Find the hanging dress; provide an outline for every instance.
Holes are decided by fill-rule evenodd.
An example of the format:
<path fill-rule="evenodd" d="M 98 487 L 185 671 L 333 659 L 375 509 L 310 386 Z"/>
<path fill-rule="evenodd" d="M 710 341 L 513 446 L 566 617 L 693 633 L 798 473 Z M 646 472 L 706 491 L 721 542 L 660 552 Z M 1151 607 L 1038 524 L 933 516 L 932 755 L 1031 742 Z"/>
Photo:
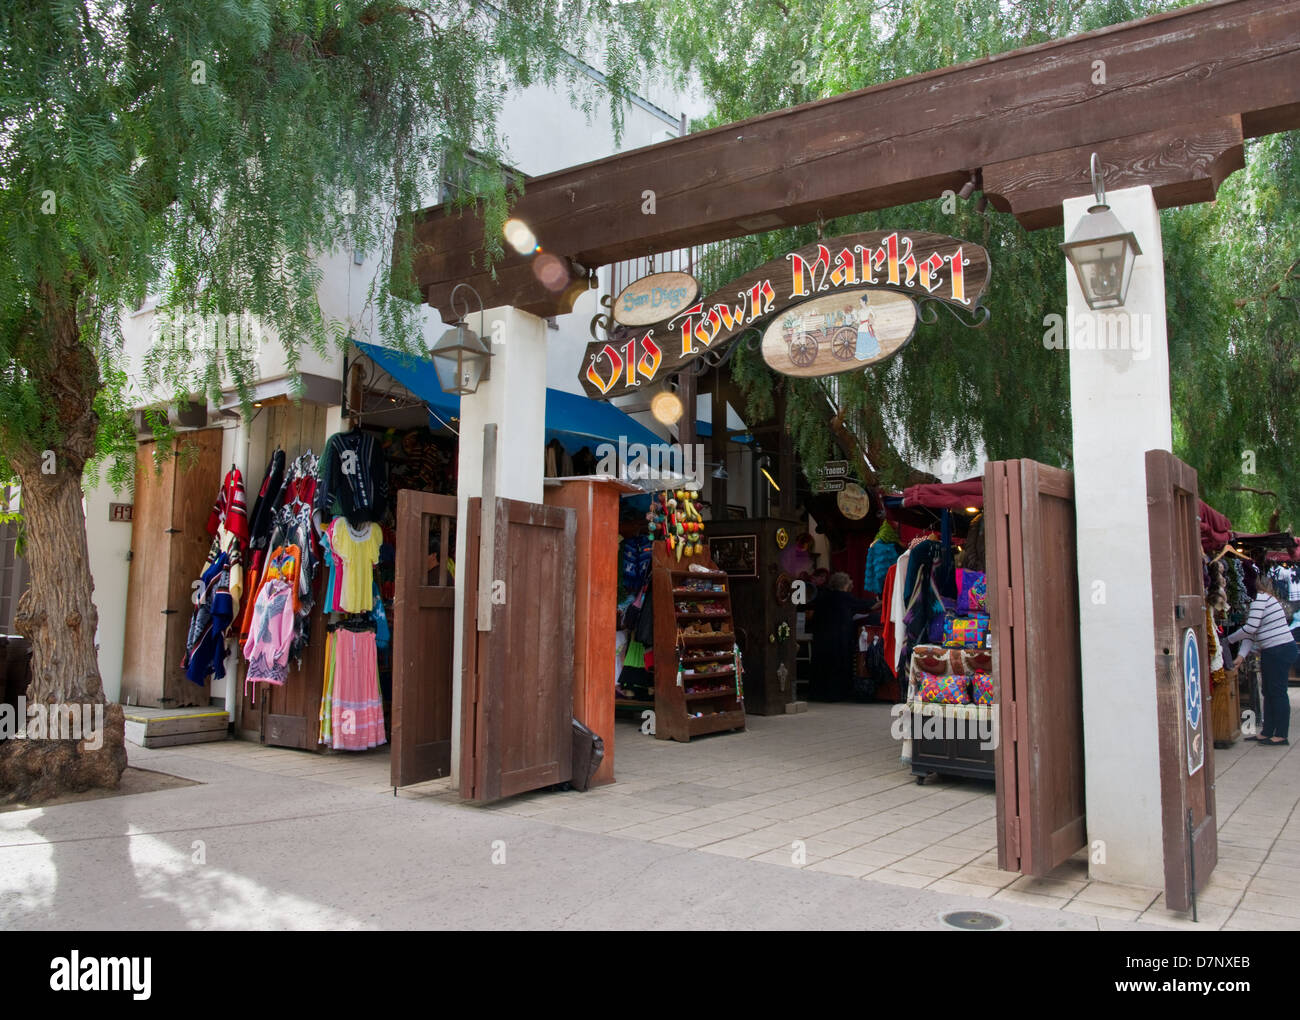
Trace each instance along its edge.
<path fill-rule="evenodd" d="M 340 611 L 350 613 L 365 613 L 373 611 L 373 569 L 378 560 L 383 533 L 377 524 L 369 523 L 355 529 L 345 518 L 336 518 L 328 527 L 330 545 L 342 566 L 342 578 L 338 594 L 338 607 Z"/>

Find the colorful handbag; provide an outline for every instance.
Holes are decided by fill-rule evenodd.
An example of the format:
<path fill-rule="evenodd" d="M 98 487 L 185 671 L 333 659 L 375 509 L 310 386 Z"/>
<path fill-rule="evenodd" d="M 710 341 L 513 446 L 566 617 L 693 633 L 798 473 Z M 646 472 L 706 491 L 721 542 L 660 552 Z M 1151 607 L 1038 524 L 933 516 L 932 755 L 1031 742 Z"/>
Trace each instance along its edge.
<path fill-rule="evenodd" d="M 969 704 L 970 700 L 967 689 L 967 678 L 954 676 L 943 677 L 923 672 L 920 677 L 918 692 L 922 701 L 933 703 L 958 704 Z"/>
<path fill-rule="evenodd" d="M 978 648 L 986 646 L 989 621 L 988 616 L 979 615 L 970 617 L 949 617 L 944 620 L 943 646 L 953 648 Z"/>
<path fill-rule="evenodd" d="M 976 672 L 971 677 L 971 684 L 973 692 L 973 703 L 983 705 L 993 705 L 993 679 L 990 673 L 982 672 Z"/>
<path fill-rule="evenodd" d="M 982 572 L 959 568 L 956 572 L 956 577 L 958 590 L 957 611 L 962 614 L 988 613 L 988 607 L 986 574 Z"/>

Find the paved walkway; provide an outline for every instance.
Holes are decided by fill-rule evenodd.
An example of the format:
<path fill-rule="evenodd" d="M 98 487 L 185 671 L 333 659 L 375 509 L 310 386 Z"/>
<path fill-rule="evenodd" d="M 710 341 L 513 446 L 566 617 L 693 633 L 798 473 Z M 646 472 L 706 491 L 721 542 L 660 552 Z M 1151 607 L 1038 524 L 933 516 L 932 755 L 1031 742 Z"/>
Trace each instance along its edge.
<path fill-rule="evenodd" d="M 618 783 L 592 791 L 526 795 L 485 809 L 460 803 L 444 781 L 391 793 L 387 752 L 319 756 L 234 741 L 148 751 L 132 747 L 132 764 L 198 780 L 199 786 L 0 815 L 0 924 L 6 928 L 613 927 L 936 928 L 942 911 L 989 909 L 1023 930 L 1190 927 L 1192 922 L 1163 908 L 1158 891 L 1089 883 L 1081 860 L 1070 862 L 1048 880 L 997 871 L 991 786 L 950 780 L 918 787 L 898 761 L 885 706 L 816 706 L 803 716 L 751 720 L 751 730 L 680 745 L 644 737 L 629 723 L 617 729 Z M 1201 905 L 1201 928 L 1300 929 L 1300 756 L 1243 745 L 1217 753 L 1221 860 Z"/>

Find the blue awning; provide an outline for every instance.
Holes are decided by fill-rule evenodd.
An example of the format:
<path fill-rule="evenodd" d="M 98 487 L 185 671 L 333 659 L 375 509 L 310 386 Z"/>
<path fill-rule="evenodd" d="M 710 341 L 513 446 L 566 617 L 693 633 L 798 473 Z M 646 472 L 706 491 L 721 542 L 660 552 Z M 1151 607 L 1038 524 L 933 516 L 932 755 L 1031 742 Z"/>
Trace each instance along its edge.
<path fill-rule="evenodd" d="M 629 443 L 657 444 L 665 440 L 608 402 L 592 400 L 584 396 L 548 388 L 546 395 L 546 440 L 558 439 L 568 452 L 573 453 L 585 446 L 592 447 L 606 441 L 617 444 L 621 436 Z M 354 341 L 356 347 L 376 364 L 429 406 L 432 412 L 445 421 L 459 417 L 460 397 L 442 391 L 432 361 L 376 345 Z M 440 427 L 435 421 L 430 427 Z"/>

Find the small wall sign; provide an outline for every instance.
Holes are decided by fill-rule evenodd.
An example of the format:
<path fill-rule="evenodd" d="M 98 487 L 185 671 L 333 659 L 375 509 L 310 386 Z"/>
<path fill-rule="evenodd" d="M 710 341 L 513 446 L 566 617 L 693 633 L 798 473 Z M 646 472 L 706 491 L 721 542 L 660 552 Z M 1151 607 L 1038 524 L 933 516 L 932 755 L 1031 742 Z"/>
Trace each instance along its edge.
<path fill-rule="evenodd" d="M 119 503 L 109 503 L 109 522 L 126 522 L 128 523 L 133 521 L 133 504 Z"/>
<path fill-rule="evenodd" d="M 866 516 L 870 508 L 870 497 L 864 488 L 856 483 L 849 483 L 837 494 L 837 506 L 842 515 L 850 520 L 861 520 Z"/>
<path fill-rule="evenodd" d="M 692 275 L 675 271 L 652 274 L 632 283 L 619 294 L 613 304 L 613 317 L 620 324 L 631 327 L 655 324 L 672 318 L 691 304 L 699 294 L 699 284 Z"/>

